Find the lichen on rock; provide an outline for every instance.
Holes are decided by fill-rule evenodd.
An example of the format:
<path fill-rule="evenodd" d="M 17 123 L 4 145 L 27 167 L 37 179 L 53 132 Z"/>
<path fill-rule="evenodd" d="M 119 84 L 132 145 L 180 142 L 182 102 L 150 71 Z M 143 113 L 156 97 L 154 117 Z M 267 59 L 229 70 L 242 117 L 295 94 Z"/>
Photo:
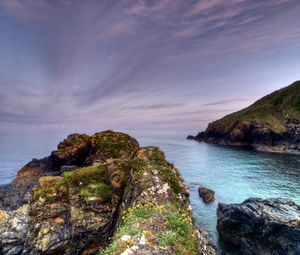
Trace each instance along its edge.
<path fill-rule="evenodd" d="M 180 255 L 191 254 L 216 254 L 215 250 L 208 241 L 207 234 L 196 226 L 193 219 L 189 202 L 189 191 L 178 171 L 173 165 L 167 162 L 163 153 L 156 147 L 145 147 L 138 150 L 135 157 L 132 162 L 131 180 L 126 188 L 123 201 L 122 212 L 118 224 L 118 228 L 113 237 L 113 241 L 106 249 L 101 251 L 99 255 L 136 254 L 176 254 Z"/>
<path fill-rule="evenodd" d="M 192 215 L 189 200 L 189 189 L 176 168 L 166 160 L 164 154 L 156 147 L 139 148 L 139 144 L 134 138 L 122 133 L 110 131 L 105 131 L 92 136 L 80 135 L 71 135 L 58 146 L 58 150 L 52 154 L 43 165 L 39 160 L 30 165 L 30 170 L 38 169 L 33 182 L 28 190 L 31 194 L 27 204 L 17 210 L 10 211 L 0 211 L 0 254 L 95 254 L 99 253 L 107 255 L 128 254 L 216 254 L 215 249 L 211 246 L 206 233 L 195 225 Z M 23 174 L 19 174 L 25 185 L 30 179 L 23 178 Z M 17 191 L 20 186 L 13 186 Z M 14 196 L 19 199 L 18 195 Z"/>

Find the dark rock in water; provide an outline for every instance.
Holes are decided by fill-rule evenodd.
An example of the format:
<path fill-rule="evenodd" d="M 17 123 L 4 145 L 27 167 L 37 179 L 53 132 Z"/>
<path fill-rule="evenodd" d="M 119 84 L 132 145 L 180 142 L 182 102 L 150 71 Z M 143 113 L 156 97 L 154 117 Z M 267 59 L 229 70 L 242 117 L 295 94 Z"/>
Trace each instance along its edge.
<path fill-rule="evenodd" d="M 195 137 L 191 135 L 188 135 L 186 138 L 186 139 L 191 140 L 195 140 Z"/>
<path fill-rule="evenodd" d="M 250 198 L 239 204 L 219 204 L 217 211 L 218 218 L 217 227 L 220 236 L 225 243 L 238 248 L 241 254 L 246 255 L 251 255 L 255 254 L 264 255 L 300 255 L 300 207 L 292 201 L 285 199 L 266 199 Z"/>
<path fill-rule="evenodd" d="M 198 190 L 199 195 L 203 200 L 206 204 L 207 203 L 211 202 L 215 200 L 215 192 L 213 190 L 203 187 L 199 187 Z"/>
<path fill-rule="evenodd" d="M 111 131 L 105 131 L 92 136 L 78 135 L 71 135 L 59 145 L 57 150 L 48 157 L 41 160 L 34 160 L 21 169 L 16 178 L 11 184 L 0 186 L 0 248 L 0 254 L 10 255 L 29 254 L 33 255 L 46 254 L 81 254 L 86 255 L 95 254 L 108 249 L 104 254 L 118 255 L 123 254 L 155 254 L 168 255 L 174 254 L 174 250 L 185 250 L 184 254 L 199 255 L 214 255 L 218 253 L 209 240 L 206 232 L 198 227 L 193 223 L 188 188 L 178 171 L 173 165 L 167 162 L 163 153 L 156 147 L 140 148 L 138 142 L 133 138 L 125 134 Z M 174 224 L 178 224 L 179 232 L 173 231 Z M 171 242 L 165 243 L 166 238 L 171 238 Z M 113 240 L 112 244 L 108 243 Z"/>

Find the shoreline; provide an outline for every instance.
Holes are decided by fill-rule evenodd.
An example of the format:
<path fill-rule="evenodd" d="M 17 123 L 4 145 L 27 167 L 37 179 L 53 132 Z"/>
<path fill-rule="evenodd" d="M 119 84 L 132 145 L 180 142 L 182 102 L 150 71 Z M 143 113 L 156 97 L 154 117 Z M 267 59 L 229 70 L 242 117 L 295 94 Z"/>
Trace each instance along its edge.
<path fill-rule="evenodd" d="M 192 140 L 198 142 L 203 142 L 208 144 L 212 144 L 226 146 L 238 148 L 238 147 L 247 149 L 255 151 L 273 153 L 279 153 L 296 154 L 294 155 L 300 154 L 300 150 L 298 149 L 290 149 L 289 147 L 282 145 L 274 145 L 274 146 L 259 144 L 255 144 L 237 143 L 233 143 L 220 139 L 220 140 L 202 139 L 197 139 L 195 136 L 189 135 L 185 138 L 188 140 Z"/>

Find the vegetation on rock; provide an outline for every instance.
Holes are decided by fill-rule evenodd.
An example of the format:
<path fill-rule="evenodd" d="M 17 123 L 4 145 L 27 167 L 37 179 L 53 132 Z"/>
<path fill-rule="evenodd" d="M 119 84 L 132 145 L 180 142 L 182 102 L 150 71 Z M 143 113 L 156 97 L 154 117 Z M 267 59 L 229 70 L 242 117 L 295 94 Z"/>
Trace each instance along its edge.
<path fill-rule="evenodd" d="M 289 86 L 276 91 L 262 98 L 246 108 L 228 115 L 218 120 L 210 122 L 205 132 L 201 132 L 195 137 L 190 136 L 187 138 L 213 143 L 237 145 L 257 145 L 258 149 L 265 149 L 258 145 L 273 146 L 275 150 L 293 150 L 300 151 L 300 80 Z"/>
<path fill-rule="evenodd" d="M 200 254 L 207 255 L 216 254 L 215 250 L 211 245 L 205 232 L 197 228 L 193 221 L 189 201 L 189 191 L 178 171 L 173 165 L 167 162 L 163 153 L 156 147 L 139 148 L 138 142 L 133 138 L 125 134 L 111 131 L 105 131 L 92 136 L 80 135 L 71 135 L 58 146 L 58 150 L 47 158 L 47 166 L 53 166 L 56 171 L 51 171 L 38 161 L 33 165 L 39 169 L 40 178 L 33 190 L 26 209 L 21 212 L 15 211 L 9 214 L 0 212 L 0 233 L 5 237 L 8 231 L 13 238 L 0 238 L 0 253 L 14 254 L 14 250 L 19 254 L 25 251 L 31 254 L 93 254 L 118 255 L 130 250 L 132 254 L 148 254 L 152 252 L 163 255 L 172 254 L 187 255 Z M 20 222 L 21 232 L 14 228 L 14 222 Z"/>
<path fill-rule="evenodd" d="M 132 161 L 132 180 L 126 188 L 124 199 L 125 205 L 120 218 L 119 226 L 113 237 L 113 241 L 107 248 L 98 254 L 105 255 L 132 254 L 176 254 L 180 255 L 197 254 L 202 251 L 205 254 L 215 254 L 215 250 L 210 245 L 206 238 L 204 233 L 199 230 L 194 223 L 191 212 L 191 208 L 188 201 L 189 191 L 177 170 L 173 165 L 167 162 L 163 153 L 156 147 L 145 147 L 138 150 L 135 157 Z"/>
<path fill-rule="evenodd" d="M 237 121 L 241 123 L 247 124 L 247 122 L 254 121 L 264 126 L 268 127 L 278 133 L 282 133 L 286 131 L 286 128 L 284 124 L 284 119 L 300 119 L 300 81 L 297 81 L 289 86 L 276 91 L 262 98 L 243 110 L 230 114 L 210 125 L 215 127 L 216 130 L 225 129 L 233 123 Z"/>

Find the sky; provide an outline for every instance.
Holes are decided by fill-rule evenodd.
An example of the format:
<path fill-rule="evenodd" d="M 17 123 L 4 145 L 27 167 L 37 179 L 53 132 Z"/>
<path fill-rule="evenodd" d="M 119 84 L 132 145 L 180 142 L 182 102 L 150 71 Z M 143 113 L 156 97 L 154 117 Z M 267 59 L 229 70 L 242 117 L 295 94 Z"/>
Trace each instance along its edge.
<path fill-rule="evenodd" d="M 98 131 L 106 129 L 123 130 L 141 130 L 147 132 L 178 132 L 195 134 L 206 127 L 208 123 L 227 114 L 247 106 L 264 95 L 300 79 L 300 0 L 113 0 L 0 0 L 0 132 L 11 131 L 54 131 L 79 132 Z"/>

